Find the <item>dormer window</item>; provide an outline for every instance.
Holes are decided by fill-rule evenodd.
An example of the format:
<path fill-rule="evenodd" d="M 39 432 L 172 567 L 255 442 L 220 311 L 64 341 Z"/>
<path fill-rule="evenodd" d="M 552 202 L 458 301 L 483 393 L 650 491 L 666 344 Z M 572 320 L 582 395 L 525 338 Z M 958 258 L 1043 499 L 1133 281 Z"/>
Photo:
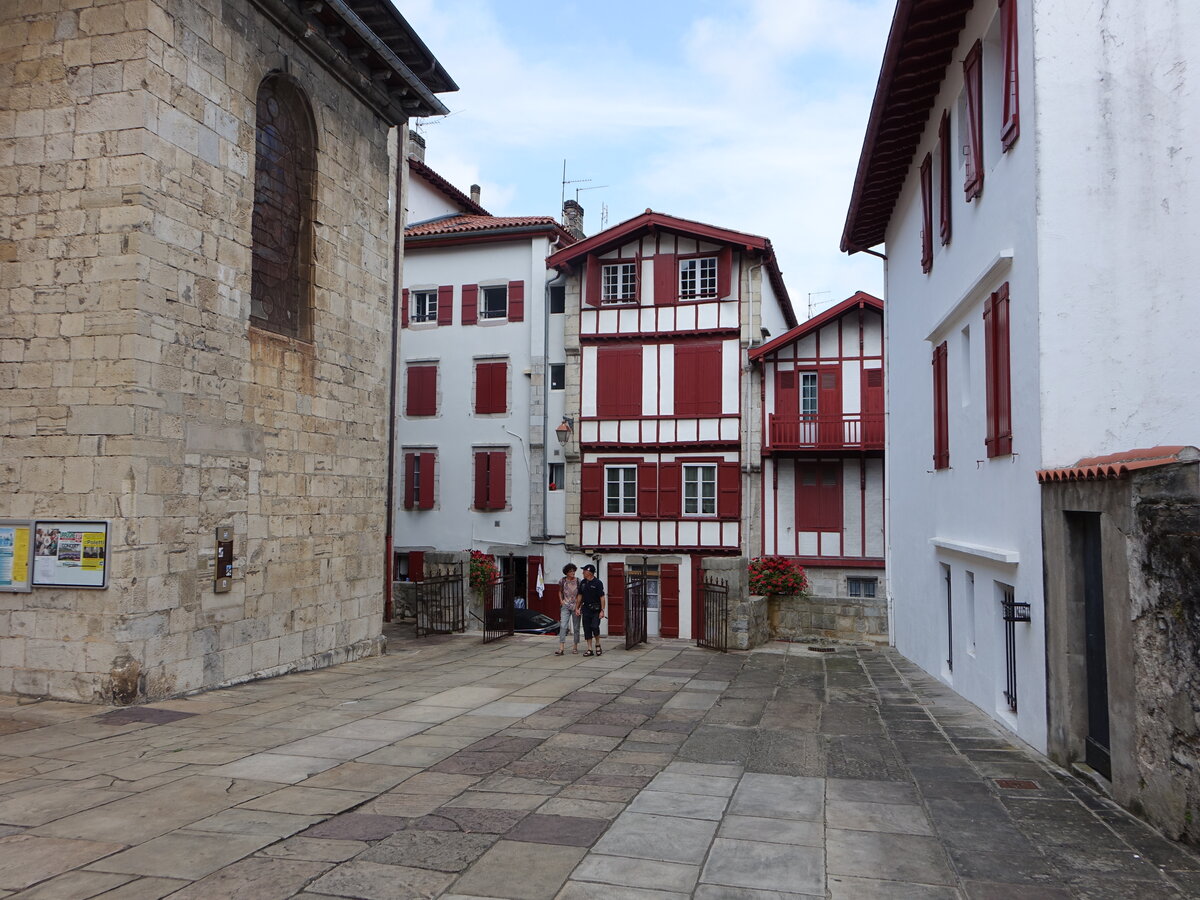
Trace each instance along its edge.
<path fill-rule="evenodd" d="M 717 294 L 718 256 L 686 258 L 679 261 L 679 299 L 689 299 L 714 298 Z"/>
<path fill-rule="evenodd" d="M 637 298 L 637 263 L 604 264 L 601 269 L 602 303 L 609 304 L 635 302 Z"/>

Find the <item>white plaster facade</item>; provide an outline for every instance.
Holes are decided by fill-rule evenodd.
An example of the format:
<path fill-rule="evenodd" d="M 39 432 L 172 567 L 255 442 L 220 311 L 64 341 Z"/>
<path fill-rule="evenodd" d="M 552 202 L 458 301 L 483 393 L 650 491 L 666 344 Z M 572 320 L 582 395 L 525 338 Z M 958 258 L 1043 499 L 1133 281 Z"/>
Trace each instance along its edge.
<path fill-rule="evenodd" d="M 1196 443 L 1200 420 L 1196 347 L 1200 327 L 1188 258 L 1200 235 L 1200 194 L 1191 160 L 1200 122 L 1191 58 L 1200 34 L 1200 8 L 1185 2 L 1150 4 L 1126 0 L 1091 6 L 1040 0 L 1007 0 L 1016 16 L 1020 135 L 1007 151 L 1002 148 L 1003 38 L 997 4 L 961 3 L 962 26 L 950 25 L 945 76 L 931 77 L 926 108 L 902 110 L 891 102 L 889 69 L 881 79 L 842 246 L 851 252 L 886 241 L 889 534 L 888 561 L 895 646 L 1040 750 L 1048 743 L 1039 468 L 1070 465 L 1082 457 L 1156 445 Z M 984 442 L 988 404 L 983 312 L 988 297 L 1006 283 L 1009 295 L 1012 452 L 989 458 Z M 964 58 L 976 40 L 982 40 L 983 189 L 968 203 L 963 188 Z M 949 110 L 954 167 L 950 180 L 951 239 L 943 245 L 938 232 L 940 189 L 932 191 L 932 267 L 923 273 L 921 159 L 932 154 L 934 186 L 939 184 L 939 121 Z M 931 353 L 946 342 L 949 466 L 935 469 Z M 1000 597 L 1007 585 L 1030 610 L 1031 622 L 1014 624 L 1017 710 L 1010 710 Z M 880 133 L 908 122 L 920 126 L 911 159 L 895 173 L 875 158 Z M 890 174 L 905 175 L 893 208 L 873 211 L 869 194 Z M 908 21 L 897 20 L 889 41 L 889 60 L 920 52 L 903 41 Z M 907 20 L 922 15 L 906 5 Z"/>
<path fill-rule="evenodd" d="M 394 544 L 400 576 L 408 575 L 408 553 L 429 551 L 474 549 L 518 561 L 518 582 L 531 606 L 538 606 L 534 591 L 538 561 L 543 564 L 547 584 L 555 580 L 567 558 L 564 546 L 565 486 L 560 477 L 551 491 L 550 464 L 565 462 L 553 429 L 562 421 L 564 389 L 551 386 L 549 365 L 565 366 L 562 314 L 551 314 L 546 256 L 572 238 L 549 217 L 493 217 L 458 193 L 424 165 L 416 165 L 409 182 L 404 285 L 409 314 L 401 336 L 395 468 Z M 464 324 L 464 286 L 505 286 L 523 284 L 523 311 L 519 320 L 509 315 Z M 505 453 L 503 508 L 476 509 L 474 453 L 482 450 Z M 412 453 L 434 453 L 433 499 L 431 508 L 406 508 L 406 463 Z M 477 363 L 506 363 L 503 412 L 476 413 Z M 409 416 L 408 382 L 413 366 L 437 366 L 435 414 Z M 417 292 L 442 289 L 437 305 L 452 304 L 449 317 L 444 310 L 435 321 L 418 321 L 413 308 Z M 423 212 L 434 214 L 425 221 L 414 219 Z"/>

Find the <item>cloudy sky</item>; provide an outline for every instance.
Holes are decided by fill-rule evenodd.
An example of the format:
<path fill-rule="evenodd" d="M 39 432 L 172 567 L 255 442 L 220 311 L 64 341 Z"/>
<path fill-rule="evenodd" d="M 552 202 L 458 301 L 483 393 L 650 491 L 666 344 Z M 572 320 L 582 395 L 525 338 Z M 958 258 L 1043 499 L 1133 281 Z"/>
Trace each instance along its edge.
<path fill-rule="evenodd" d="M 591 179 L 566 186 L 567 195 L 585 206 L 585 231 L 598 232 L 606 209 L 608 226 L 629 219 L 647 208 L 771 238 L 799 319 L 821 309 L 859 289 L 882 295 L 882 262 L 868 255 L 842 255 L 837 248 L 895 0 L 396 0 L 397 5 L 462 89 L 441 97 L 454 114 L 420 124 L 428 145 L 426 162 L 465 191 L 472 182 L 482 185 L 482 204 L 496 215 L 560 214 L 564 159 L 569 179 Z"/>

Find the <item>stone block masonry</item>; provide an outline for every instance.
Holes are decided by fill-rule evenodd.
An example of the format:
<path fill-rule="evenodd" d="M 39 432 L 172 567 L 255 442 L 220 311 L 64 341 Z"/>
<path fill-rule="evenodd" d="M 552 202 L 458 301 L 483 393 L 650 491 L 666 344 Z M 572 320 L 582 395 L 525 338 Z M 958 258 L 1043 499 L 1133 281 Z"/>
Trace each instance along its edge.
<path fill-rule="evenodd" d="M 390 127 L 246 0 L 41 1 L 0 3 L 0 341 L 0 516 L 24 518 L 103 518 L 111 522 L 109 587 L 101 592 L 40 588 L 26 595 L 0 595 L 0 692 L 110 702 L 136 672 L 137 697 L 157 698 L 268 674 L 361 657 L 379 651 L 382 608 L 392 250 Z M 256 91 L 270 71 L 287 71 L 308 97 L 317 123 L 312 343 L 284 338 L 249 326 Z M 212 593 L 214 530 L 219 523 L 235 529 L 235 580 L 230 594 Z"/>

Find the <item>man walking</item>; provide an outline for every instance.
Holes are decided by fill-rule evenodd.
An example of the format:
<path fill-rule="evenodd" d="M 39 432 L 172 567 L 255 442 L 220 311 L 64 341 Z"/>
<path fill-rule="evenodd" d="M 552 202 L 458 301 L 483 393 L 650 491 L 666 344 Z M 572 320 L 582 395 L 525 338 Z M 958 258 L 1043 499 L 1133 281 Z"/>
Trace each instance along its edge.
<path fill-rule="evenodd" d="M 605 615 L 605 589 L 602 581 L 596 577 L 595 565 L 589 564 L 583 567 L 583 579 L 579 585 L 579 596 L 581 603 L 584 635 L 588 648 L 583 656 L 603 655 L 600 644 L 600 621 Z M 593 654 L 593 637 L 595 641 L 595 650 Z"/>

